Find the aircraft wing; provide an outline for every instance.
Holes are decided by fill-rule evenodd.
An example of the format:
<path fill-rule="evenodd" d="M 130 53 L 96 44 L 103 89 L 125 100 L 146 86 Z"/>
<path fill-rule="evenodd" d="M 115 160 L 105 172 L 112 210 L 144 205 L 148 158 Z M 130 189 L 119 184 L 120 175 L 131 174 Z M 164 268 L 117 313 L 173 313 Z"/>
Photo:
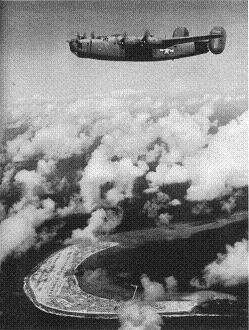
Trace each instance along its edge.
<path fill-rule="evenodd" d="M 149 43 L 149 45 L 153 48 L 165 48 L 173 46 L 179 44 L 187 43 L 192 42 L 207 42 L 211 39 L 214 39 L 223 37 L 223 35 L 221 34 L 208 34 L 210 35 L 196 36 L 181 37 L 177 37 L 170 39 L 166 39 L 158 40 L 154 42 Z"/>

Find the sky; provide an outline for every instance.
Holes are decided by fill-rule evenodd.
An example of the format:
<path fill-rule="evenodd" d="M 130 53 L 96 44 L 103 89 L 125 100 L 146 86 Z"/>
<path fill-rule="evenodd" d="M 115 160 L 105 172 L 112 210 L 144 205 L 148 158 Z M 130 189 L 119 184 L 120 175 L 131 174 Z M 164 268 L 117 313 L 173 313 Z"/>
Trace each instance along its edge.
<path fill-rule="evenodd" d="M 1 3 L 1 57 L 2 85 L 1 89 L 2 101 L 12 103 L 21 98 L 39 97 L 76 98 L 95 93 L 107 93 L 111 90 L 122 89 L 130 89 L 141 90 L 148 94 L 170 96 L 200 93 L 228 93 L 235 90 L 246 90 L 247 86 L 247 1 L 97 1 L 9 1 Z M 214 55 L 210 53 L 190 58 L 156 63 L 149 62 L 145 63 L 111 62 L 77 58 L 71 53 L 66 40 L 74 37 L 77 31 L 81 33 L 94 31 L 100 35 L 106 35 L 126 32 L 130 35 L 142 35 L 146 28 L 157 37 L 171 37 L 176 26 L 185 26 L 189 29 L 190 35 L 207 34 L 213 26 L 223 26 L 227 32 L 227 44 L 224 52 L 220 55 Z"/>

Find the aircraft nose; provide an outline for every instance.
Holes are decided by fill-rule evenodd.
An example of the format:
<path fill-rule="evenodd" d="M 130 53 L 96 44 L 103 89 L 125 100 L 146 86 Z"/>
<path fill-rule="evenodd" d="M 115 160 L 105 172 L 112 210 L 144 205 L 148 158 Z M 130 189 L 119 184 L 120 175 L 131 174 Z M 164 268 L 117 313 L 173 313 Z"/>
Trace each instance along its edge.
<path fill-rule="evenodd" d="M 77 50 L 78 45 L 77 40 L 71 39 L 73 40 L 69 41 L 69 46 L 71 51 L 74 52 Z"/>

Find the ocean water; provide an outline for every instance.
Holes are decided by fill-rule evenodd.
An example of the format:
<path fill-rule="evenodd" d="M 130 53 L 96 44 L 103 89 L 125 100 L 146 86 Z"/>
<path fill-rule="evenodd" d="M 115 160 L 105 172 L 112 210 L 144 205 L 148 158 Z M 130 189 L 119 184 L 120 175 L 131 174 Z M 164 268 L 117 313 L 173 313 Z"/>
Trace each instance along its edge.
<path fill-rule="evenodd" d="M 154 280 L 160 281 L 164 276 L 168 276 L 174 274 L 180 283 L 180 290 L 190 290 L 189 281 L 194 275 L 198 275 L 206 263 L 213 259 L 217 252 L 223 246 L 225 242 L 232 244 L 237 239 L 245 236 L 246 226 L 246 221 L 238 224 L 226 227 L 226 230 L 222 229 L 195 234 L 189 240 L 176 240 L 172 242 L 157 242 L 150 244 L 141 246 L 127 254 L 129 258 L 123 258 L 121 253 L 116 256 L 115 260 L 111 264 L 106 258 L 106 269 L 109 270 L 110 276 L 114 277 L 122 267 L 132 274 L 133 278 L 131 281 L 138 281 L 142 273 L 146 273 Z M 0 300 L 2 313 L 0 320 L 0 329 L 44 330 L 49 329 L 74 329 L 72 330 L 81 329 L 104 329 L 112 330 L 119 328 L 119 322 L 115 320 L 81 319 L 52 315 L 41 311 L 34 306 L 25 295 L 22 288 L 24 276 L 31 271 L 31 266 L 36 264 L 39 258 L 41 260 L 55 249 L 55 246 L 47 243 L 46 250 L 44 246 L 39 252 L 30 251 L 18 259 L 9 258 L 3 265 L 2 280 L 1 296 Z M 245 313 L 239 313 L 233 315 L 216 317 L 210 316 L 166 317 L 164 321 L 163 329 L 247 329 L 247 319 Z M 234 294 L 239 294 L 246 301 L 246 285 L 238 291 L 229 289 L 228 292 Z M 196 255 L 196 247 L 198 246 L 198 252 Z M 196 258 L 190 258 L 194 254 Z"/>

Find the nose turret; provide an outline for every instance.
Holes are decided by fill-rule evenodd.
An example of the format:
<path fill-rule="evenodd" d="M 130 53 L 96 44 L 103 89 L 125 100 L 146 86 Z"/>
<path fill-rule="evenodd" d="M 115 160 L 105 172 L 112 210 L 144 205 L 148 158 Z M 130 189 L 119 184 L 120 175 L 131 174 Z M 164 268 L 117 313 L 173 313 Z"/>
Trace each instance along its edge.
<path fill-rule="evenodd" d="M 69 41 L 69 45 L 70 49 L 73 53 L 77 52 L 79 41 L 77 39 L 73 39 Z"/>

